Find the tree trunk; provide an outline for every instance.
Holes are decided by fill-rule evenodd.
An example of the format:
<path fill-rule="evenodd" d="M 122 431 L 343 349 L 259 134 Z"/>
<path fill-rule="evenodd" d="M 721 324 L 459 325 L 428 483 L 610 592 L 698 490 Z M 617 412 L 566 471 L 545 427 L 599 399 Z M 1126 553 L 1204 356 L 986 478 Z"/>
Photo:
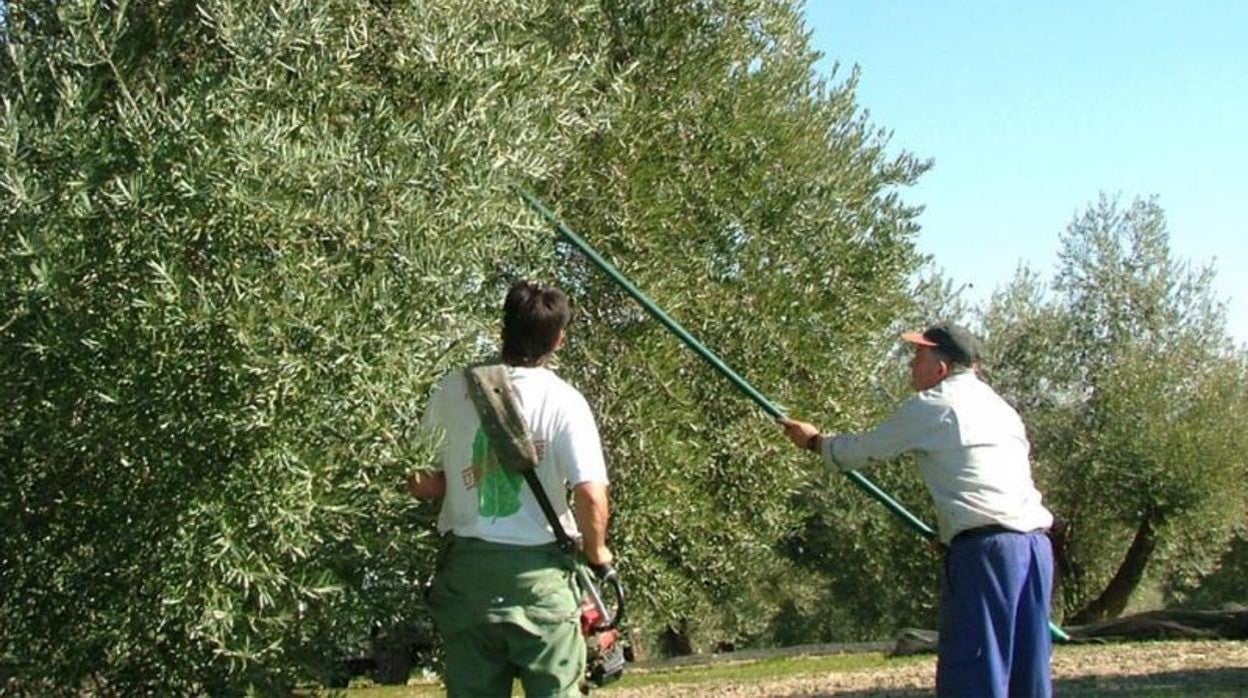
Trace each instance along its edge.
<path fill-rule="evenodd" d="M 1071 558 L 1070 543 L 1072 538 L 1070 526 L 1063 520 L 1055 518 L 1054 523 L 1049 532 L 1050 542 L 1052 546 L 1054 561 L 1054 573 L 1052 595 L 1055 604 L 1061 604 L 1063 583 L 1069 580 L 1077 585 L 1083 578 L 1082 568 Z"/>
<path fill-rule="evenodd" d="M 1069 624 L 1085 624 L 1117 617 L 1124 611 L 1131 594 L 1139 584 L 1156 545 L 1156 534 L 1152 515 L 1147 513 L 1141 521 L 1130 546 L 1121 565 L 1100 596 L 1089 603 L 1070 618 Z"/>

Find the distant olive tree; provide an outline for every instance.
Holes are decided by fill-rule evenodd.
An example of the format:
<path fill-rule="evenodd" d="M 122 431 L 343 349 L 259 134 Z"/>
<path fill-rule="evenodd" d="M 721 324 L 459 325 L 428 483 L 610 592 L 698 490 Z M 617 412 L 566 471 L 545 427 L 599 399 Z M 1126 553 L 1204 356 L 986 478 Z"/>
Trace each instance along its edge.
<path fill-rule="evenodd" d="M 1061 523 L 1055 534 L 1063 606 L 1071 623 L 1086 622 L 1119 615 L 1143 579 L 1192 579 L 1220 558 L 1245 514 L 1248 429 L 1245 357 L 1228 336 L 1221 303 L 1214 297 L 1212 268 L 1192 269 L 1172 257 L 1163 210 L 1154 199 L 1136 200 L 1126 207 L 1104 196 L 1070 224 L 1062 238 L 1058 270 L 1050 288 L 1026 269 L 990 302 L 985 319 L 996 384 L 1019 409 L 1028 424 L 1041 487 Z"/>
<path fill-rule="evenodd" d="M 1171 580 L 1170 587 L 1177 601 L 1199 608 L 1222 607 L 1230 605 L 1248 606 L 1248 536 L 1242 530 L 1234 539 L 1224 554 L 1212 564 L 1199 569 L 1199 576 L 1186 575 L 1182 578 Z"/>

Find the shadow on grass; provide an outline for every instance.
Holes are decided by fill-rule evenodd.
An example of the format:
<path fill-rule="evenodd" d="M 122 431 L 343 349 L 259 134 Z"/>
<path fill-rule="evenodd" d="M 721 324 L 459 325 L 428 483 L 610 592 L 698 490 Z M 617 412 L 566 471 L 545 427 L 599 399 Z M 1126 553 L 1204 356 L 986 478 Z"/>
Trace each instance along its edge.
<path fill-rule="evenodd" d="M 1062 679 L 1054 681 L 1053 692 L 1056 696 L 1090 698 L 1108 695 L 1131 696 L 1243 696 L 1248 690 L 1248 668 L 1212 668 L 1199 670 L 1167 672 L 1136 676 L 1115 676 L 1111 675 Z M 802 693 L 788 694 L 787 698 L 811 698 L 834 695 L 839 698 L 910 698 L 929 697 L 932 693 L 930 689 L 892 689 L 888 690 L 858 690 L 829 693 Z"/>

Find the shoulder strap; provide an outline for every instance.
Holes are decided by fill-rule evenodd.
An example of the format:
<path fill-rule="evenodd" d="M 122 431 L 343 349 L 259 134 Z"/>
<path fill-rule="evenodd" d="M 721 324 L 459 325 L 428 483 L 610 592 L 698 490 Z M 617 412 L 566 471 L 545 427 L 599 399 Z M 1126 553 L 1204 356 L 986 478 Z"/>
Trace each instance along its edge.
<path fill-rule="evenodd" d="M 465 369 L 469 394 L 482 423 L 482 427 L 501 465 L 509 471 L 520 473 L 524 477 L 549 523 L 560 548 L 566 552 L 571 552 L 575 546 L 560 522 L 536 474 L 536 468 L 539 462 L 526 422 L 520 411 L 507 367 L 501 364 L 486 364 Z"/>
<path fill-rule="evenodd" d="M 507 470 L 520 473 L 537 468 L 539 461 L 526 421 L 520 411 L 515 394 L 515 389 L 506 366 L 501 364 L 489 364 L 470 367 L 465 371 L 471 399 L 482 421 L 482 426 L 501 465 Z"/>

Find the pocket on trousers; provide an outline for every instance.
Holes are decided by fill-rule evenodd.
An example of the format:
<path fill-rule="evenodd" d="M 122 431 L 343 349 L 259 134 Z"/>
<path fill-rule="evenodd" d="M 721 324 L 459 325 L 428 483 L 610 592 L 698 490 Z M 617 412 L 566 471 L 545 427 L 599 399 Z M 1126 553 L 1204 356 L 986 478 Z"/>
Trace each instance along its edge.
<path fill-rule="evenodd" d="M 485 609 L 479 591 L 468 584 L 453 566 L 448 566 L 437 573 L 426 595 L 427 608 L 439 630 L 444 636 L 449 636 L 480 622 L 485 618 Z"/>
<path fill-rule="evenodd" d="M 977 624 L 970 619 L 978 618 L 981 610 L 977 606 L 977 596 L 967 574 L 974 564 L 973 556 L 965 546 L 955 542 L 946 555 L 941 600 L 941 622 L 938 652 L 941 662 L 956 663 L 974 662 L 984 656 L 984 639 L 977 630 Z"/>
<path fill-rule="evenodd" d="M 553 570 L 541 576 L 528 590 L 528 597 L 525 604 L 526 614 L 535 621 L 545 623 L 560 623 L 576 617 L 579 612 L 579 600 L 574 592 L 570 573 L 562 570 Z"/>

